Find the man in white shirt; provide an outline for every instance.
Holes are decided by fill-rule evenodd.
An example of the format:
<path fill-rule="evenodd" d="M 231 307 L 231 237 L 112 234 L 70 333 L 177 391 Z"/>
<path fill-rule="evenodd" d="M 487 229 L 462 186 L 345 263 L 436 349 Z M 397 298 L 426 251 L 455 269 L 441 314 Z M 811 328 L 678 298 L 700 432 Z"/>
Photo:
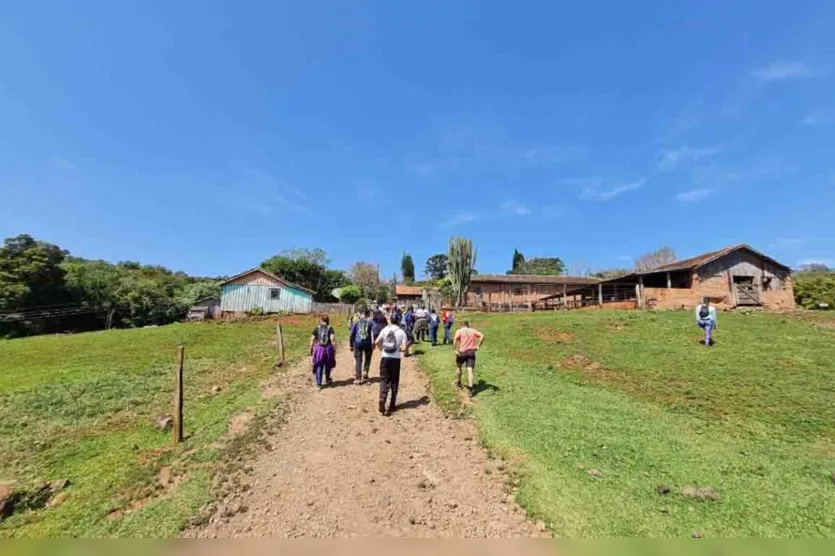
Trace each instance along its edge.
<path fill-rule="evenodd" d="M 712 336 L 712 332 L 717 326 L 715 307 L 710 304 L 710 299 L 705 297 L 702 303 L 697 306 L 695 313 L 698 326 L 703 329 L 705 334 L 704 343 L 706 347 L 710 347 L 713 343 Z"/>
<path fill-rule="evenodd" d="M 407 350 L 407 335 L 400 327 L 400 317 L 396 313 L 391 316 L 391 322 L 376 335 L 375 346 L 381 351 L 380 372 L 380 390 L 378 410 L 381 414 L 388 416 L 395 410 L 397 393 L 399 386 L 402 353 Z M 389 390 L 391 390 L 391 401 L 387 410 L 386 406 Z"/>

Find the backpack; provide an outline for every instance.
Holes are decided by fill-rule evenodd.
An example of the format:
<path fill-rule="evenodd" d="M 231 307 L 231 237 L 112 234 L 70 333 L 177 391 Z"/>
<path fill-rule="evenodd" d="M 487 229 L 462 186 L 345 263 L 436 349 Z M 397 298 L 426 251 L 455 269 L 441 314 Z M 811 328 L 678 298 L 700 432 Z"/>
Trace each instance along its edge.
<path fill-rule="evenodd" d="M 330 344 L 330 327 L 326 325 L 319 325 L 317 332 L 317 341 L 320 346 L 326 346 Z"/>
<path fill-rule="evenodd" d="M 398 348 L 398 345 L 395 328 L 390 328 L 384 337 L 382 344 L 382 348 L 385 353 L 391 354 L 396 352 Z"/>
<path fill-rule="evenodd" d="M 359 344 L 365 344 L 370 343 L 371 337 L 371 322 L 367 319 L 363 319 L 359 321 L 357 327 L 356 342 Z"/>
<path fill-rule="evenodd" d="M 699 318 L 704 319 L 708 318 L 710 315 L 710 310 L 708 306 L 703 304 L 702 304 L 699 311 Z"/>

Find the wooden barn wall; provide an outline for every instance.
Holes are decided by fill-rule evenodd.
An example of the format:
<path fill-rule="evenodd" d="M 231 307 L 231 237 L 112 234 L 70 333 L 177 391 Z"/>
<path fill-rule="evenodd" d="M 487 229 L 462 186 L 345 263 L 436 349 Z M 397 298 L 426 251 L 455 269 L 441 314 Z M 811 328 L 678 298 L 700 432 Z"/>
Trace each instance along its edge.
<path fill-rule="evenodd" d="M 701 267 L 698 271 L 700 278 L 705 279 L 727 272 L 732 276 L 749 276 L 760 282 L 762 278 L 771 278 L 774 289 L 780 289 L 783 282 L 790 276 L 788 271 L 749 251 L 742 249 L 726 255 Z"/>

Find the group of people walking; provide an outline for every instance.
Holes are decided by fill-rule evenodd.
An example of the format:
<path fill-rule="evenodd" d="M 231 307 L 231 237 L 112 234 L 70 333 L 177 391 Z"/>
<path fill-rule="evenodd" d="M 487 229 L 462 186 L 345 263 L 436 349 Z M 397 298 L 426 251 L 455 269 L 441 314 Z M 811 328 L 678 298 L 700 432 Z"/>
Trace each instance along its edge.
<path fill-rule="evenodd" d="M 452 311 L 444 311 L 439 317 L 434 310 L 416 309 L 409 307 L 375 307 L 365 309 L 353 315 L 349 321 L 349 348 L 354 356 L 354 384 L 361 385 L 368 382 L 372 356 L 375 349 L 381 352 L 380 367 L 380 389 L 378 411 L 387 416 L 395 411 L 400 379 L 401 363 L 403 356 L 409 356 L 409 350 L 415 339 L 414 332 L 416 323 L 421 319 L 425 319 L 430 340 L 433 346 L 437 345 L 438 328 L 444 326 L 443 344 L 451 343 L 455 350 L 458 388 L 462 388 L 463 367 L 467 368 L 469 396 L 474 394 L 474 372 L 476 353 L 484 341 L 484 335 L 469 326 L 469 322 L 464 321 L 453 337 L 451 331 L 456 319 Z M 327 315 L 323 315 L 310 337 L 310 353 L 317 390 L 334 382 L 331 373 L 336 364 L 335 332 Z M 425 327 L 420 326 L 421 334 Z"/>

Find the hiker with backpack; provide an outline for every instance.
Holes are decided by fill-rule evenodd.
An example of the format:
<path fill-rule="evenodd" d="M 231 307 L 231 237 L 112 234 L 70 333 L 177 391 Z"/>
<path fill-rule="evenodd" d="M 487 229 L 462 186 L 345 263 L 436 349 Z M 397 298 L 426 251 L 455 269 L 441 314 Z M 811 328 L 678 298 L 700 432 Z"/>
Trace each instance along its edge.
<path fill-rule="evenodd" d="M 354 384 L 361 384 L 368 380 L 372 354 L 373 350 L 373 340 L 372 335 L 374 323 L 371 318 L 371 312 L 366 309 L 363 314 L 361 319 L 354 324 L 350 331 L 349 340 L 350 350 L 354 353 L 355 363 L 355 375 Z"/>
<path fill-rule="evenodd" d="M 319 325 L 312 332 L 310 343 L 310 351 L 317 389 L 322 389 L 324 380 L 324 384 L 332 384 L 331 371 L 336 366 L 335 339 L 335 333 L 333 328 L 329 323 L 329 317 L 322 314 Z"/>
<path fill-rule="evenodd" d="M 713 343 L 712 336 L 712 332 L 717 328 L 716 313 L 715 307 L 710 304 L 710 299 L 706 296 L 701 304 L 696 307 L 696 319 L 698 326 L 704 330 L 704 343 L 706 347 L 710 347 Z"/>
<path fill-rule="evenodd" d="M 389 416 L 395 410 L 397 394 L 399 388 L 402 353 L 407 351 L 407 340 L 406 333 L 399 327 L 400 321 L 398 315 L 392 315 L 390 324 L 386 326 L 376 338 L 375 345 L 381 351 L 380 372 L 381 377 L 378 410 L 382 415 Z M 386 406 L 389 390 L 391 394 L 390 405 Z"/>
<path fill-rule="evenodd" d="M 409 347 L 415 342 L 414 333 L 414 328 L 416 320 L 413 306 L 409 306 L 403 316 L 402 323 L 403 321 L 403 329 L 405 332 L 407 339 L 407 348 L 405 354 L 408 358 L 409 354 Z"/>
<path fill-rule="evenodd" d="M 373 322 L 372 329 L 372 343 L 375 342 L 378 336 L 384 327 L 388 325 L 388 321 L 386 317 L 382 311 L 378 309 L 373 311 L 372 322 Z"/>
<path fill-rule="evenodd" d="M 469 321 L 462 321 L 462 326 L 457 330 L 453 339 L 453 348 L 455 348 L 457 372 L 457 381 L 456 385 L 460 390 L 462 387 L 462 367 L 466 365 L 468 378 L 468 393 L 469 397 L 473 397 L 474 393 L 474 371 L 476 359 L 476 353 L 481 347 L 484 342 L 485 337 L 482 333 L 470 327 Z"/>

